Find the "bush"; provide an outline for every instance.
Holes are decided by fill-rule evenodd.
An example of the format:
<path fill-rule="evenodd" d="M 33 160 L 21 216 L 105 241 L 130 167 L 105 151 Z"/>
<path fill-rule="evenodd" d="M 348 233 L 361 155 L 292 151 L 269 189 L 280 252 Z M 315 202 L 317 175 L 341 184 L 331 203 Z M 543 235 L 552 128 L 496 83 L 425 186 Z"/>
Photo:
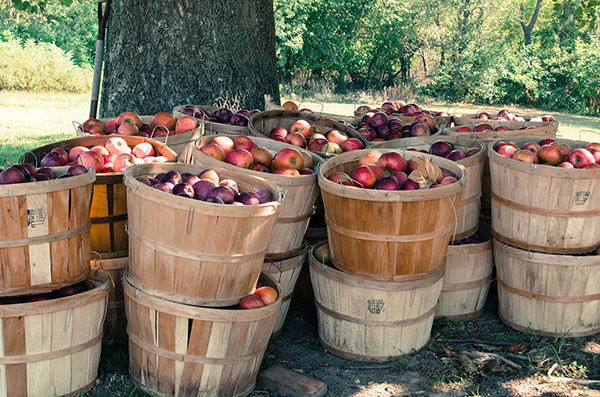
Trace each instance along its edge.
<path fill-rule="evenodd" d="M 74 64 L 69 54 L 52 44 L 44 43 L 35 43 L 29 39 L 22 47 L 17 40 L 12 39 L 7 42 L 0 42 L 0 89 L 41 91 L 54 90 L 80 93 L 91 91 L 93 72 L 92 67 L 79 67 Z"/>

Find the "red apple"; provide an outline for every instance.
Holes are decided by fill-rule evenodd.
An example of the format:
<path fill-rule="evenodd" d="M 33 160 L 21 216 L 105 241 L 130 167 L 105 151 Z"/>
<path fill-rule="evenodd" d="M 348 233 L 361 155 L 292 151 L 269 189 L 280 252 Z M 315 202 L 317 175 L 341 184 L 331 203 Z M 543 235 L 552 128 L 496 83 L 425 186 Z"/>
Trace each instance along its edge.
<path fill-rule="evenodd" d="M 127 143 L 123 138 L 117 137 L 111 137 L 106 141 L 105 146 L 106 148 L 110 154 L 116 154 L 127 153 L 130 149 L 127 144 Z"/>
<path fill-rule="evenodd" d="M 101 155 L 103 158 L 110 155 L 110 153 L 106 147 L 102 146 L 95 146 L 90 149 L 92 151 L 94 151 Z"/>
<path fill-rule="evenodd" d="M 118 119 L 116 118 L 111 118 L 105 122 L 103 127 L 106 134 L 110 134 L 115 133 L 119 125 Z"/>
<path fill-rule="evenodd" d="M 595 163 L 590 163 L 592 164 L 588 164 L 583 167 L 585 169 L 600 169 L 600 165 Z"/>
<path fill-rule="evenodd" d="M 269 136 L 271 136 L 275 134 L 279 135 L 283 138 L 285 138 L 287 136 L 288 132 L 285 128 L 279 127 L 274 127 L 270 132 Z"/>
<path fill-rule="evenodd" d="M 376 179 L 379 179 L 384 177 L 388 175 L 387 174 L 385 170 L 381 167 L 377 165 L 370 165 L 366 166 L 368 167 L 372 170 L 375 175 Z"/>
<path fill-rule="evenodd" d="M 74 162 L 79 155 L 80 153 L 89 151 L 90 150 L 86 147 L 82 146 L 75 146 L 69 150 L 69 154 L 68 156 L 70 161 Z"/>
<path fill-rule="evenodd" d="M 580 148 L 572 151 L 568 158 L 568 162 L 574 165 L 575 168 L 584 168 L 588 164 L 595 163 L 594 156 L 586 149 Z"/>
<path fill-rule="evenodd" d="M 312 157 L 311 154 L 305 151 L 300 151 L 304 161 L 304 168 L 313 169 L 314 167 L 314 162 Z"/>
<path fill-rule="evenodd" d="M 89 134 L 98 133 L 103 134 L 104 132 L 104 128 L 100 120 L 98 119 L 92 118 L 87 120 L 82 124 L 82 128 L 84 132 Z"/>
<path fill-rule="evenodd" d="M 137 113 L 133 112 L 125 112 L 118 116 L 117 122 L 119 126 L 126 122 L 128 122 L 134 124 L 138 129 L 141 128 L 143 123 L 141 119 Z"/>
<path fill-rule="evenodd" d="M 137 126 L 134 124 L 130 122 L 125 122 L 121 124 L 120 125 L 117 130 L 116 133 L 120 135 L 133 135 L 140 131 L 139 130 Z"/>
<path fill-rule="evenodd" d="M 382 153 L 378 151 L 371 151 L 359 158 L 358 163 L 359 166 L 368 165 L 372 165 L 377 164 L 377 163 L 379 159 L 382 155 Z"/>
<path fill-rule="evenodd" d="M 563 161 L 563 155 L 558 147 L 551 144 L 547 144 L 542 146 L 539 150 L 537 155 L 541 162 L 546 163 L 550 165 L 557 165 Z"/>
<path fill-rule="evenodd" d="M 273 164 L 275 169 L 282 168 L 293 168 L 297 170 L 304 168 L 304 162 L 303 157 L 299 151 L 293 148 L 285 148 L 278 152 L 275 156 L 273 160 Z"/>
<path fill-rule="evenodd" d="M 557 167 L 564 168 L 574 169 L 574 165 L 568 162 L 565 161 L 558 164 Z"/>
<path fill-rule="evenodd" d="M 265 148 L 255 147 L 257 148 L 252 149 L 251 153 L 253 157 L 253 161 L 255 165 L 258 164 L 262 165 L 265 167 L 270 167 L 272 163 L 273 157 L 271 153 Z"/>
<path fill-rule="evenodd" d="M 452 161 L 459 161 L 465 159 L 467 156 L 465 152 L 459 149 L 457 149 L 452 151 L 451 151 L 446 158 Z"/>
<path fill-rule="evenodd" d="M 350 176 L 347 174 L 343 172 L 335 172 L 335 173 L 329 176 L 328 179 L 333 182 L 335 183 L 344 185 L 349 186 L 354 186 L 354 184 Z"/>
<path fill-rule="evenodd" d="M 154 115 L 151 121 L 151 127 L 153 128 L 160 125 L 165 127 L 170 131 L 175 129 L 176 121 L 175 117 L 171 114 L 166 112 L 161 112 Z"/>
<path fill-rule="evenodd" d="M 234 144 L 234 149 L 243 149 L 251 153 L 253 149 L 257 147 L 256 143 L 255 142 L 251 137 L 247 136 L 238 136 L 233 140 Z"/>
<path fill-rule="evenodd" d="M 220 146 L 223 150 L 225 155 L 226 155 L 231 151 L 234 149 L 234 143 L 232 139 L 226 136 L 216 136 L 212 141 L 211 143 Z"/>
<path fill-rule="evenodd" d="M 540 145 L 534 142 L 529 142 L 525 144 L 522 147 L 523 150 L 527 150 L 537 155 L 541 147 Z"/>
<path fill-rule="evenodd" d="M 374 186 L 376 182 L 376 177 L 373 171 L 369 166 L 365 165 L 361 165 L 355 169 L 352 175 L 352 179 L 360 184 L 363 188 L 370 188 Z"/>
<path fill-rule="evenodd" d="M 450 143 L 442 140 L 439 140 L 435 142 L 429 147 L 429 153 L 440 157 L 447 157 L 452 150 L 454 150 L 454 146 Z"/>
<path fill-rule="evenodd" d="M 299 176 L 301 175 L 299 171 L 299 170 L 292 168 L 278 168 L 273 171 L 273 174 L 283 175 L 290 176 Z"/>
<path fill-rule="evenodd" d="M 220 186 L 226 186 L 232 189 L 235 193 L 239 194 L 239 186 L 237 182 L 235 180 L 231 179 L 222 179 L 219 183 Z"/>
<path fill-rule="evenodd" d="M 567 144 L 556 141 L 550 144 L 553 146 L 555 146 L 559 148 L 563 157 L 563 160 L 567 160 L 568 156 L 572 153 L 573 149 Z"/>
<path fill-rule="evenodd" d="M 388 173 L 392 173 L 398 171 L 406 171 L 408 167 L 406 159 L 400 153 L 396 152 L 386 152 L 381 155 L 378 160 L 376 164 L 384 169 Z"/>
<path fill-rule="evenodd" d="M 239 308 L 243 310 L 254 309 L 259 308 L 265 306 L 264 302 L 263 301 L 259 296 L 251 294 L 244 297 L 240 300 L 239 304 Z"/>
<path fill-rule="evenodd" d="M 347 136 L 343 134 L 339 131 L 334 129 L 329 131 L 325 134 L 326 138 L 329 142 L 332 142 L 342 146 L 344 143 L 348 138 Z"/>
<path fill-rule="evenodd" d="M 490 124 L 484 123 L 480 123 L 482 124 L 478 124 L 472 129 L 476 132 L 479 132 L 494 131 L 494 129 Z"/>
<path fill-rule="evenodd" d="M 195 118 L 188 116 L 183 116 L 176 121 L 175 130 L 176 134 L 179 134 L 191 131 L 197 128 L 198 128 L 198 122 Z"/>
<path fill-rule="evenodd" d="M 511 145 L 503 145 L 499 147 L 498 146 L 496 150 L 501 156 L 512 158 L 517 149 Z"/>
<path fill-rule="evenodd" d="M 296 132 L 302 134 L 305 138 L 310 136 L 312 132 L 311 127 L 311 125 L 305 120 L 296 120 L 292 125 L 289 132 L 292 133 Z"/>
<path fill-rule="evenodd" d="M 104 164 L 104 159 L 99 153 L 92 151 L 88 151 L 80 153 L 75 160 L 76 164 L 79 164 L 89 168 L 94 168 L 98 174 L 102 169 Z"/>
<path fill-rule="evenodd" d="M 585 149 L 589 149 L 587 150 L 593 149 L 599 151 L 600 151 L 600 143 L 592 142 L 593 143 L 588 143 L 585 147 Z"/>
<path fill-rule="evenodd" d="M 113 168 L 114 172 L 123 172 L 125 168 L 129 167 L 130 165 L 134 164 L 134 157 L 130 154 L 123 153 L 118 155 L 115 159 L 113 163 Z"/>
<path fill-rule="evenodd" d="M 212 143 L 211 144 L 204 146 L 200 147 L 200 151 L 207 155 L 220 161 L 225 161 L 226 156 L 224 151 L 222 147 L 216 144 Z"/>
<path fill-rule="evenodd" d="M 510 131 L 510 128 L 508 126 L 502 125 L 498 125 L 495 129 L 495 131 Z"/>
<path fill-rule="evenodd" d="M 228 163 L 242 168 L 249 169 L 253 166 L 253 158 L 252 154 L 248 151 L 244 149 L 235 149 L 227 153 L 224 160 Z"/>
<path fill-rule="evenodd" d="M 296 132 L 292 132 L 285 137 L 285 140 L 289 143 L 295 146 L 302 148 L 306 148 L 306 138 L 301 134 Z"/>
<path fill-rule="evenodd" d="M 132 154 L 136 157 L 142 159 L 143 159 L 150 156 L 154 156 L 155 152 L 154 148 L 150 143 L 146 142 L 144 142 L 137 144 L 132 150 Z"/>
<path fill-rule="evenodd" d="M 456 132 L 471 132 L 473 131 L 471 127 L 469 126 L 460 126 L 456 128 Z"/>
<path fill-rule="evenodd" d="M 519 161 L 531 163 L 538 163 L 538 157 L 533 153 L 527 150 L 518 150 L 513 154 L 512 158 Z"/>
<path fill-rule="evenodd" d="M 586 149 L 594 156 L 595 162 L 595 163 L 600 164 L 600 150 L 592 149 Z"/>
<path fill-rule="evenodd" d="M 548 139 L 544 139 L 538 143 L 540 144 L 538 145 L 542 146 L 553 143 L 554 142 L 556 141 L 554 139 L 546 138 Z"/>
<path fill-rule="evenodd" d="M 356 150 L 359 150 L 363 148 L 363 144 L 359 139 L 355 138 L 348 138 L 341 146 L 342 151 L 344 152 Z"/>

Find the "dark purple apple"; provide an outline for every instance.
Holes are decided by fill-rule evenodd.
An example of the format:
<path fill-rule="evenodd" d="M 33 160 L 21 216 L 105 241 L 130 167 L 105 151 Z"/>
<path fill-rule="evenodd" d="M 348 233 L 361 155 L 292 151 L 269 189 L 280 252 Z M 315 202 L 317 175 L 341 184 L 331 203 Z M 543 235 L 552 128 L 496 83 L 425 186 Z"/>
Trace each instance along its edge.
<path fill-rule="evenodd" d="M 229 124 L 233 125 L 242 126 L 247 126 L 248 124 L 248 117 L 245 115 L 239 113 L 235 113 L 237 114 L 232 115 L 231 120 L 230 118 Z"/>
<path fill-rule="evenodd" d="M 388 122 L 388 127 L 393 131 L 397 130 L 401 131 L 403 127 L 401 120 L 394 118 L 390 118 Z"/>
<path fill-rule="evenodd" d="M 413 123 L 411 127 L 410 134 L 412 136 L 426 136 L 430 135 L 430 131 L 429 127 L 425 124 L 421 123 Z"/>
<path fill-rule="evenodd" d="M 149 182 L 151 186 L 153 186 L 157 184 L 161 183 L 158 179 L 150 177 L 149 177 L 147 178 L 146 178 Z"/>
<path fill-rule="evenodd" d="M 399 186 L 398 191 L 402 185 L 408 180 L 408 177 L 406 173 L 401 171 L 397 171 L 391 174 L 394 176 L 398 182 Z"/>
<path fill-rule="evenodd" d="M 231 121 L 230 120 L 233 115 L 234 114 L 232 110 L 227 108 L 221 108 L 218 116 L 219 122 L 227 124 Z"/>
<path fill-rule="evenodd" d="M 379 127 L 376 129 L 377 137 L 387 140 L 390 134 L 390 130 L 388 126 L 387 125 L 383 125 Z"/>
<path fill-rule="evenodd" d="M 64 166 L 65 162 L 63 156 L 58 152 L 53 152 L 51 151 L 43 157 L 40 163 L 41 167 L 51 167 Z"/>
<path fill-rule="evenodd" d="M 208 197 L 209 191 L 218 186 L 218 185 L 211 180 L 207 179 L 203 179 L 195 183 L 192 187 L 195 193 L 195 198 L 200 200 L 204 200 Z"/>
<path fill-rule="evenodd" d="M 55 172 L 51 168 L 45 167 L 43 167 L 38 169 L 36 175 L 43 174 L 47 176 L 51 179 L 54 179 L 55 177 Z"/>
<path fill-rule="evenodd" d="M 217 186 L 209 191 L 207 198 L 212 198 L 217 197 L 221 199 L 225 204 L 229 204 L 233 202 L 236 194 L 232 189 L 226 186 Z"/>
<path fill-rule="evenodd" d="M 172 194 L 177 195 L 185 195 L 190 198 L 194 198 L 195 192 L 194 188 L 190 185 L 186 183 L 181 183 L 174 185 L 174 186 L 172 190 Z"/>
<path fill-rule="evenodd" d="M 237 200 L 245 205 L 257 205 L 261 204 L 261 201 L 259 195 L 254 192 L 242 192 L 239 196 Z"/>
<path fill-rule="evenodd" d="M 383 112 L 376 112 L 372 117 L 369 122 L 369 125 L 374 129 L 376 129 L 381 126 L 386 125 L 387 125 L 388 121 L 388 116 Z"/>
<path fill-rule="evenodd" d="M 149 180 L 148 178 L 141 177 L 137 177 L 136 180 L 145 184 L 149 186 L 153 186 L 152 185 Z"/>
<path fill-rule="evenodd" d="M 172 183 L 168 182 L 164 182 L 152 186 L 152 187 L 164 192 L 171 193 L 174 186 Z"/>
<path fill-rule="evenodd" d="M 447 158 L 450 160 L 454 161 L 458 161 L 463 159 L 467 157 L 465 153 L 461 150 L 454 150 L 448 154 Z"/>
<path fill-rule="evenodd" d="M 182 179 L 181 175 L 176 171 L 168 171 L 164 176 L 162 180 L 164 182 L 169 182 L 173 184 L 174 185 L 181 183 Z"/>
<path fill-rule="evenodd" d="M 37 171 L 34 165 L 29 163 L 23 163 L 25 164 L 21 164 L 18 166 L 22 168 L 20 169 L 25 169 L 28 173 L 31 176 L 35 176 L 37 173 Z"/>
<path fill-rule="evenodd" d="M 374 186 L 374 189 L 381 190 L 398 190 L 399 186 L 399 182 L 397 178 L 396 177 L 392 175 L 388 175 L 377 180 Z"/>
<path fill-rule="evenodd" d="M 401 190 L 418 190 L 419 188 L 419 184 L 409 179 L 402 185 Z"/>
<path fill-rule="evenodd" d="M 74 174 L 72 175 L 77 175 L 84 174 L 88 172 L 88 170 L 85 166 L 77 164 L 71 166 L 67 169 L 67 173 Z"/>
<path fill-rule="evenodd" d="M 156 179 L 161 182 L 164 182 L 163 179 L 166 174 L 164 173 L 160 173 L 156 175 L 155 174 L 155 179 Z"/>
<path fill-rule="evenodd" d="M 272 192 L 268 190 L 263 188 L 260 188 L 253 191 L 259 196 L 259 197 L 261 204 L 264 203 L 269 202 L 273 200 Z"/>
<path fill-rule="evenodd" d="M 26 181 L 25 176 L 21 170 L 17 168 L 11 167 L 0 173 L 0 184 L 5 184 L 22 183 Z"/>
<path fill-rule="evenodd" d="M 447 157 L 454 149 L 453 145 L 450 143 L 442 140 L 438 140 L 431 145 L 429 149 L 429 153 L 440 157 Z"/>
<path fill-rule="evenodd" d="M 193 186 L 193 185 L 199 181 L 200 181 L 200 179 L 197 175 L 193 175 L 191 174 L 184 176 L 182 173 L 182 183 L 186 183 Z"/>
<path fill-rule="evenodd" d="M 33 177 L 35 180 L 36 181 L 44 181 L 52 179 L 50 178 L 44 174 L 38 174 Z"/>

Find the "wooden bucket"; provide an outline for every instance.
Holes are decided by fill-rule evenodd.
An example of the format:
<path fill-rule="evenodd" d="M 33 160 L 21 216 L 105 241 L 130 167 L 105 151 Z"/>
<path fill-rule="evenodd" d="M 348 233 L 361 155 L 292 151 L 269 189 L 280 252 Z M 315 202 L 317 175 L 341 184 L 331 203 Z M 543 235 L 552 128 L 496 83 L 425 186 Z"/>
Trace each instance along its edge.
<path fill-rule="evenodd" d="M 123 183 L 123 173 L 96 173 L 96 178 L 90 213 L 91 227 L 90 242 L 91 250 L 100 253 L 104 259 L 119 258 L 128 255 L 128 239 L 125 227 L 127 222 L 126 189 Z M 124 139 L 131 148 L 143 142 L 151 143 L 156 152 L 173 162 L 177 161 L 177 154 L 172 150 L 158 141 L 143 137 L 116 135 L 88 136 L 70 139 L 43 146 L 26 153 L 18 162 L 22 163 L 35 161 L 36 163 L 54 148 L 60 148 L 68 150 L 76 146 L 92 147 L 98 145 L 103 146 L 111 136 L 118 136 Z"/>
<path fill-rule="evenodd" d="M 128 266 L 129 259 L 127 255 L 126 257 L 110 259 L 94 259 L 90 262 L 92 270 L 99 269 L 105 272 L 110 278 L 107 308 L 106 316 L 104 324 L 104 340 L 110 341 L 115 340 L 124 340 L 127 338 L 126 331 L 127 324 L 124 307 L 123 289 L 121 281 Z"/>
<path fill-rule="evenodd" d="M 483 120 L 477 119 L 477 114 L 467 114 L 465 115 L 455 115 L 451 118 L 455 126 L 471 125 L 470 126 L 482 123 L 496 123 L 493 125 L 498 125 L 500 124 L 508 126 L 511 128 L 520 128 L 524 123 L 522 122 L 509 121 L 489 120 Z M 559 122 L 534 122 L 528 121 L 534 116 L 525 116 L 525 121 L 528 125 L 539 126 L 544 126 L 552 124 L 555 126 L 555 132 L 558 128 Z"/>
<path fill-rule="evenodd" d="M 227 306 L 238 303 L 241 298 L 253 290 L 260 274 L 266 250 L 282 199 L 280 190 L 274 185 L 262 179 L 239 172 L 220 168 L 214 168 L 222 179 L 229 178 L 236 180 L 242 192 L 254 188 L 265 188 L 271 191 L 276 201 L 259 205 L 239 206 L 211 203 L 167 194 L 137 181 L 136 177 L 156 174 L 173 170 L 198 174 L 207 167 L 193 165 L 152 163 L 125 169 L 125 184 L 128 189 L 128 231 L 130 238 L 130 277 L 132 285 L 154 296 L 185 304 L 205 306 Z"/>
<path fill-rule="evenodd" d="M 334 128 L 349 137 L 355 138 L 360 140 L 366 149 L 368 143 L 364 137 L 354 128 L 345 123 L 328 118 L 315 115 L 307 112 L 293 111 L 281 109 L 283 110 L 273 110 L 256 113 L 250 118 L 249 125 L 250 135 L 262 137 L 267 137 L 271 130 L 276 127 L 282 127 L 289 130 L 293 123 L 299 120 L 305 120 L 311 124 L 319 126 L 322 130 L 324 134 Z M 317 153 L 323 157 L 332 157 L 333 155 L 329 154 Z"/>
<path fill-rule="evenodd" d="M 221 123 L 204 120 L 199 120 L 204 126 L 204 135 L 219 135 L 223 134 L 244 135 L 249 135 L 249 130 L 247 126 L 240 126 Z M 182 105 L 174 108 L 173 111 L 173 115 L 177 118 L 181 117 L 184 115 L 181 111 L 186 107 L 197 107 L 195 108 L 206 110 L 212 113 L 220 108 L 219 107 L 202 105 Z"/>
<path fill-rule="evenodd" d="M 16 184 L 0 185 L 0 296 L 8 296 L 47 292 L 85 280 L 89 273 L 90 245 L 90 220 L 89 213 L 93 190 L 92 185 L 96 178 L 95 172 L 90 172 L 68 178 L 45 181 Z M 59 174 L 66 172 L 67 167 L 56 167 L 55 171 Z"/>
<path fill-rule="evenodd" d="M 560 337 L 581 337 L 600 333 L 600 256 L 596 255 L 576 256 L 547 254 L 523 250 L 506 245 L 494 239 L 494 255 L 497 271 L 499 306 L 498 316 L 507 325 L 522 332 L 535 331 L 545 335 Z"/>
<path fill-rule="evenodd" d="M 310 274 L 314 292 L 318 318 L 319 338 L 324 348 L 334 354 L 350 360 L 373 361 L 388 361 L 418 350 L 426 344 L 430 336 L 437 301 L 443 282 L 443 272 L 438 272 L 419 280 L 395 281 L 380 281 L 368 280 L 345 273 L 318 261 L 311 252 L 310 261 Z"/>
<path fill-rule="evenodd" d="M 537 128 L 527 130 L 505 131 L 479 132 L 474 132 L 464 133 L 455 131 L 459 127 L 446 128 L 443 132 L 444 135 L 464 137 L 481 140 L 486 147 L 486 160 L 484 163 L 484 168 L 482 182 L 482 207 L 487 209 L 491 208 L 491 185 L 489 163 L 487 160 L 487 146 L 492 142 L 496 140 L 501 139 L 513 141 L 523 137 L 532 137 L 534 141 L 538 142 L 546 138 L 555 139 L 559 123 L 541 123 L 497 122 L 487 122 L 495 128 L 497 125 L 505 125 L 511 128 L 519 128 L 523 126 L 533 126 Z M 455 124 L 459 126 L 467 124 Z"/>
<path fill-rule="evenodd" d="M 215 159 L 203 153 L 200 148 L 211 143 L 215 136 L 207 136 L 199 140 L 194 151 L 194 164 L 206 167 L 219 167 L 262 178 L 280 187 L 285 194 L 266 252 L 271 255 L 280 254 L 288 256 L 302 247 L 303 240 L 309 221 L 315 210 L 315 202 L 319 193 L 319 189 L 316 180 L 316 174 L 312 175 L 290 176 L 274 174 L 244 169 Z M 323 159 L 315 154 L 303 149 L 267 138 L 252 137 L 259 147 L 263 147 L 274 153 L 285 148 L 293 148 L 311 154 L 316 168 Z M 233 139 L 235 136 L 227 135 Z"/>
<path fill-rule="evenodd" d="M 493 149 L 495 141 L 488 146 L 492 187 L 492 232 L 495 238 L 503 242 L 523 249 L 551 253 L 581 253 L 595 250 L 600 244 L 600 169 L 570 169 L 527 163 L 503 157 Z M 587 143 L 559 139 L 574 148 L 584 147 Z M 534 139 L 532 138 L 523 138 L 514 140 L 519 146 Z"/>
<path fill-rule="evenodd" d="M 204 125 L 200 123 L 199 127 L 191 131 L 181 134 L 171 134 L 167 136 L 155 137 L 149 137 L 165 144 L 178 155 L 177 161 L 183 163 L 190 163 L 194 144 L 197 139 L 203 135 L 204 131 Z M 155 116 L 149 115 L 141 115 L 140 118 L 144 124 L 151 125 L 152 119 Z M 77 135 L 82 137 L 91 135 L 84 133 L 81 124 L 77 124 L 76 131 Z M 100 120 L 103 126 L 110 118 L 101 118 Z M 178 118 L 182 116 L 174 116 Z"/>
<path fill-rule="evenodd" d="M 370 150 L 359 150 L 341 154 L 321 164 L 318 177 L 326 213 L 326 218 L 332 262 L 340 270 L 361 277 L 376 280 L 397 281 L 427 277 L 442 272 L 448 245 L 453 233 L 457 210 L 465 182 L 464 168 L 452 161 L 423 153 L 408 151 L 404 153 L 406 158 L 420 157 L 428 159 L 456 175 L 459 182 L 439 188 L 409 191 L 385 191 L 343 186 L 326 178 L 337 171 L 349 173 L 357 166 L 358 159 Z M 380 149 L 384 153 L 393 149 Z"/>
<path fill-rule="evenodd" d="M 129 349 L 129 374 L 134 381 L 142 390 L 163 396 L 245 396 L 251 393 L 255 386 L 256 378 L 282 302 L 281 291 L 275 282 L 264 275 L 261 281 L 277 290 L 279 295 L 277 301 L 270 305 L 253 310 L 221 309 L 189 306 L 154 297 L 134 288 L 128 281 L 124 282 L 125 304 L 128 321 Z"/>
<path fill-rule="evenodd" d="M 479 243 L 456 245 L 450 245 L 447 252 L 445 274 L 441 294 L 436 309 L 436 318 L 445 318 L 455 321 L 465 321 L 472 320 L 480 316 L 483 311 L 492 278 L 494 268 L 491 237 L 488 231 L 480 230 L 480 237 L 487 240 Z"/>
<path fill-rule="evenodd" d="M 46 301 L 0 305 L 0 397 L 27 396 L 45 397 L 79 395 L 92 388 L 96 381 L 101 349 L 102 329 L 107 301 L 109 277 L 101 272 L 93 275 L 87 282 L 94 285 L 93 289 L 74 295 Z"/>
<path fill-rule="evenodd" d="M 275 337 L 281 333 L 289 308 L 296 284 L 306 258 L 310 245 L 305 241 L 303 246 L 291 256 L 285 257 L 266 257 L 262 268 L 262 272 L 268 275 L 278 283 L 281 289 L 282 297 L 282 305 L 276 320 L 273 332 Z"/>
<path fill-rule="evenodd" d="M 481 207 L 482 185 L 482 178 L 485 160 L 486 160 L 485 146 L 481 141 L 475 140 L 465 137 L 430 136 L 428 137 L 421 137 L 420 141 L 406 142 L 402 139 L 398 140 L 385 142 L 385 145 L 376 146 L 379 148 L 402 149 L 412 147 L 418 150 L 428 150 L 433 143 L 439 140 L 450 142 L 458 149 L 466 150 L 469 148 L 476 147 L 480 150 L 477 154 L 456 162 L 465 167 L 466 173 L 465 187 L 462 196 L 457 212 L 457 220 L 456 231 L 454 239 L 459 240 L 473 234 L 478 230 L 479 224 L 479 218 Z"/>

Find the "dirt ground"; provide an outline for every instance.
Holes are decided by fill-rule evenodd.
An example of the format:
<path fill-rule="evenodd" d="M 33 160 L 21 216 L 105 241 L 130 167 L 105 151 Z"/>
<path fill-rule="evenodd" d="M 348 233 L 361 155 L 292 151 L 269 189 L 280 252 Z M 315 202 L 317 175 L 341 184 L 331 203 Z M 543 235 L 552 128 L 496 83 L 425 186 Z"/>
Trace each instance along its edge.
<path fill-rule="evenodd" d="M 543 337 L 518 332 L 504 325 L 496 315 L 497 308 L 496 287 L 492 285 L 484 313 L 474 321 L 454 323 L 443 320 L 435 320 L 429 343 L 420 351 L 386 363 L 361 362 L 342 359 L 324 350 L 318 340 L 316 310 L 306 283 L 301 276 L 299 283 L 301 295 L 294 296 L 282 334 L 271 341 L 263 361 L 262 369 L 278 364 L 328 384 L 328 396 L 540 396 L 548 397 L 577 396 L 600 396 L 600 335 L 573 339 Z M 142 396 L 147 395 L 135 388 L 127 375 L 127 344 L 104 345 L 98 384 L 86 396 Z M 264 389 L 259 382 L 251 397 L 279 397 L 280 395 Z M 498 356 L 491 358 L 486 353 Z"/>

